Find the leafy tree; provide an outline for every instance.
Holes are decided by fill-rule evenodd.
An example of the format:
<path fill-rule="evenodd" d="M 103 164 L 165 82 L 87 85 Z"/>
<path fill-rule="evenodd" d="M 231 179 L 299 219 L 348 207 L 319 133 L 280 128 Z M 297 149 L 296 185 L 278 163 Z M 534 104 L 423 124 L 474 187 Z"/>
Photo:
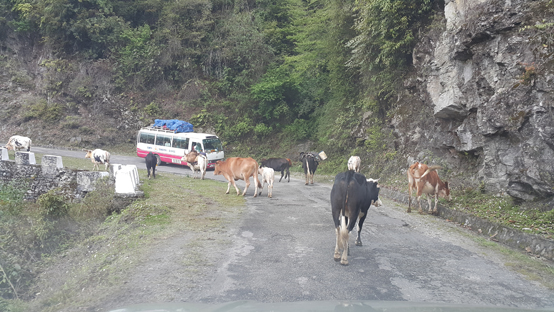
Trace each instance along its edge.
<path fill-rule="evenodd" d="M 291 69 L 284 66 L 270 69 L 258 83 L 252 87 L 251 94 L 254 100 L 259 101 L 257 113 L 263 117 L 265 121 L 269 122 L 273 119 L 281 119 L 285 118 L 289 119 L 293 116 L 292 111 L 294 104 L 298 99 L 300 93 L 295 83 L 291 78 L 289 74 Z"/>
<path fill-rule="evenodd" d="M 120 35 L 120 40 L 126 43 L 115 51 L 115 56 L 118 61 L 118 66 L 116 70 L 116 82 L 119 87 L 124 88 L 129 81 L 132 88 L 143 89 L 162 78 L 162 73 L 157 56 L 160 54 L 161 46 L 156 45 L 154 41 L 150 40 L 152 31 L 148 25 L 134 29 L 128 29 Z"/>
<path fill-rule="evenodd" d="M 260 78 L 266 70 L 268 65 L 272 62 L 274 55 L 270 47 L 264 42 L 264 38 L 259 25 L 253 17 L 252 12 L 240 12 L 231 15 L 219 24 L 209 53 L 210 58 L 206 59 L 206 63 L 210 74 L 226 82 L 225 86 L 222 90 L 229 95 L 235 92 L 244 92 L 248 90 L 250 86 Z"/>
<path fill-rule="evenodd" d="M 357 68 L 365 79 L 367 83 L 374 86 L 373 90 L 368 95 L 376 98 L 380 103 L 382 109 L 386 109 L 386 102 L 394 94 L 396 82 L 402 77 L 402 73 L 411 62 L 411 54 L 415 41 L 415 33 L 426 21 L 432 10 L 433 0 L 365 0 L 356 2 L 354 6 L 357 16 L 355 24 L 356 36 L 347 43 L 352 50 L 352 55 L 348 63 L 349 67 Z"/>
<path fill-rule="evenodd" d="M 295 10 L 299 5 L 299 3 L 292 0 L 257 0 L 256 2 L 257 8 L 257 15 L 262 21 L 264 34 L 266 41 L 275 51 L 276 55 L 291 55 L 295 47 L 294 41 L 290 38 L 294 33 L 293 24 L 296 19 Z"/>
<path fill-rule="evenodd" d="M 100 0 L 44 0 L 33 2 L 26 2 L 26 0 L 18 0 L 22 1 L 13 7 L 19 12 L 20 20 L 36 26 L 39 30 L 44 40 L 60 51 L 70 54 L 77 52 L 85 52 L 91 57 L 106 57 L 109 52 L 108 48 L 117 43 L 120 33 L 129 27 L 124 20 L 113 13 L 111 2 Z"/>

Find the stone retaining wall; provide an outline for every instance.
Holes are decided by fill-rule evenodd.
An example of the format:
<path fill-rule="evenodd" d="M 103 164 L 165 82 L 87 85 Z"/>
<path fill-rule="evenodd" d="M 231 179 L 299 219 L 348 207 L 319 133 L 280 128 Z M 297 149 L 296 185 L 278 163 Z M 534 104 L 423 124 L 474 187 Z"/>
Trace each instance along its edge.
<path fill-rule="evenodd" d="M 475 232 L 493 240 L 514 248 L 522 249 L 550 260 L 554 260 L 554 241 L 546 239 L 536 235 L 524 233 L 516 229 L 510 228 L 485 220 L 479 218 L 473 215 L 452 209 L 439 204 L 437 209 L 440 217 L 457 223 L 465 226 Z M 408 194 L 387 188 L 381 187 L 380 194 L 384 197 L 408 205 L 409 201 Z M 422 209 L 428 212 L 428 207 L 427 200 L 422 198 Z M 417 213 L 418 207 L 411 211 Z M 417 204 L 417 200 L 413 200 L 412 204 Z M 431 202 L 434 206 L 434 201 Z"/>
<path fill-rule="evenodd" d="M 25 199 L 30 200 L 35 200 L 41 195 L 53 189 L 58 188 L 64 189 L 64 193 L 68 193 L 75 199 L 83 198 L 87 193 L 94 190 L 96 181 L 107 177 L 112 185 L 117 185 L 125 192 L 120 192 L 116 188 L 116 195 L 120 193 L 126 197 L 142 196 L 138 189 L 139 180 L 136 166 L 112 165 L 112 167 L 116 167 L 125 174 L 120 175 L 125 178 L 120 179 L 113 173 L 118 170 L 102 171 L 97 171 L 75 170 L 63 167 L 62 156 L 43 155 L 40 166 L 36 164 L 34 153 L 30 152 L 15 152 L 15 161 L 9 160 L 7 151 L 2 147 L 0 166 L 0 183 L 10 183 L 27 188 Z"/>

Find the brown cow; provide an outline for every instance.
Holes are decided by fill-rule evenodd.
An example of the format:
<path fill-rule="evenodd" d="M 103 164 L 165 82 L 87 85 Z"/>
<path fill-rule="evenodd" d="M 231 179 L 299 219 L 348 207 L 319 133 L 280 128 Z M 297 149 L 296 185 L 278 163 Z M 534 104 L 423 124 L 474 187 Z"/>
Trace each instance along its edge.
<path fill-rule="evenodd" d="M 451 201 L 450 190 L 447 182 L 441 181 L 436 170 L 441 168 L 438 166 L 429 166 L 417 162 L 410 166 L 407 172 L 409 184 L 409 207 L 407 213 L 411 212 L 412 195 L 413 189 L 416 189 L 418 203 L 419 205 L 419 213 L 423 213 L 420 200 L 423 193 L 427 194 L 429 209 L 433 214 L 438 214 L 437 208 L 438 202 L 438 195 Z M 431 210 L 431 199 L 430 195 L 434 195 L 435 201 L 434 209 Z"/>
<path fill-rule="evenodd" d="M 199 154 L 200 155 L 197 151 L 193 150 L 192 151 L 185 155 L 182 159 L 183 160 L 190 164 L 192 163 L 193 164 L 197 162 L 197 158 Z"/>
<path fill-rule="evenodd" d="M 257 197 L 259 189 L 263 188 L 258 178 L 258 162 L 252 158 L 231 157 L 224 161 L 217 161 L 214 170 L 214 175 L 223 175 L 228 181 L 228 188 L 225 194 L 228 194 L 232 184 L 235 188 L 238 196 L 241 193 L 235 183 L 236 180 L 244 180 L 246 184 L 245 188 L 242 194 L 243 197 L 250 185 L 250 177 L 253 176 L 255 185 L 255 190 L 254 197 Z"/>

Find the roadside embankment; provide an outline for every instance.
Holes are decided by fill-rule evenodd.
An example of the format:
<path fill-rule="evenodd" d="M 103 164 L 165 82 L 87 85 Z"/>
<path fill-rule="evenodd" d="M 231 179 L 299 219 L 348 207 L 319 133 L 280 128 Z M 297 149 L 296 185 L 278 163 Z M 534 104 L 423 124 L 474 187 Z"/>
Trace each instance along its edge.
<path fill-rule="evenodd" d="M 516 229 L 511 228 L 491 222 L 461 211 L 449 208 L 439 204 L 438 207 L 438 213 L 439 217 L 446 219 L 464 226 L 481 235 L 485 236 L 494 241 L 501 243 L 510 247 L 520 249 L 533 254 L 550 260 L 554 260 L 554 241 L 546 239 L 537 235 L 524 233 Z M 409 198 L 408 194 L 381 186 L 380 195 L 389 199 L 409 205 Z M 426 199 L 421 202 L 423 210 L 428 210 Z"/>

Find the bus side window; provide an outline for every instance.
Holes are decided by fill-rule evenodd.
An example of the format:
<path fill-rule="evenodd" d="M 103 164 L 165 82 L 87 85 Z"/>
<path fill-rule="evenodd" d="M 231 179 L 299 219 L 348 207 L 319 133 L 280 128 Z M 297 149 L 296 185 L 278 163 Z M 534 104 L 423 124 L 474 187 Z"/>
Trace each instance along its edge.
<path fill-rule="evenodd" d="M 177 148 L 186 149 L 188 148 L 188 137 L 187 139 L 179 138 L 174 138 L 173 143 L 173 147 Z"/>
<path fill-rule="evenodd" d="M 140 138 L 140 143 L 153 144 L 154 142 L 154 135 L 146 133 L 141 133 Z"/>
<path fill-rule="evenodd" d="M 166 144 L 170 144 L 171 139 L 169 137 L 158 135 L 156 141 L 156 145 L 163 146 L 169 146 Z"/>

